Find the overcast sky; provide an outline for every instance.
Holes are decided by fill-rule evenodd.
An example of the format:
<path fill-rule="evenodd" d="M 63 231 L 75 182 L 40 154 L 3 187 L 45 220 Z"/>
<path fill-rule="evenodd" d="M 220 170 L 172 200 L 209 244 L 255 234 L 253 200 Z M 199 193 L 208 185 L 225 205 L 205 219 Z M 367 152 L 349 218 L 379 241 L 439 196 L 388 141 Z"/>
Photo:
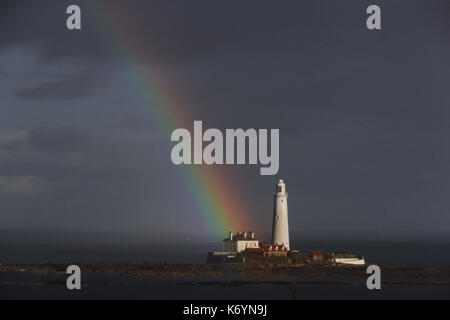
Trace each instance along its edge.
<path fill-rule="evenodd" d="M 301 234 L 323 235 L 434 236 L 450 237 L 450 155 L 449 151 L 450 61 L 450 1 L 375 1 L 382 9 L 382 31 L 369 31 L 366 27 L 366 9 L 373 1 L 19 1 L 1 1 L 0 19 L 0 228 L 4 230 L 27 229 L 57 229 L 118 230 L 125 233 L 142 232 L 158 235 L 207 235 L 207 226 L 201 218 L 180 173 L 170 160 L 170 136 L 162 136 L 157 125 L 139 100 L 139 90 L 122 75 L 137 67 L 157 76 L 158 88 L 172 88 L 168 94 L 176 95 L 177 107 L 184 110 L 190 121 L 202 120 L 205 128 L 280 128 L 280 170 L 277 176 L 259 176 L 259 166 L 223 166 L 222 171 L 246 206 L 255 230 L 263 235 L 270 233 L 275 182 L 281 177 L 286 181 L 289 194 L 289 215 L 292 239 Z M 79 3 L 82 11 L 82 31 L 69 32 L 65 26 L 66 6 Z M 130 56 L 117 49 L 116 29 L 134 44 L 142 60 L 130 63 Z M 101 21 L 106 16 L 113 17 L 110 26 Z"/>

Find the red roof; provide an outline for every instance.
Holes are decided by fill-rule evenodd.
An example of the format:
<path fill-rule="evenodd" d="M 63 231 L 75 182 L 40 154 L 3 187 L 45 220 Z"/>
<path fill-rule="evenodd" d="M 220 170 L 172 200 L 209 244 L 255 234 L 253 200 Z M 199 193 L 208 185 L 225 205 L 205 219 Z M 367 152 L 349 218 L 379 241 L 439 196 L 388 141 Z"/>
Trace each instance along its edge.
<path fill-rule="evenodd" d="M 274 244 L 276 245 L 270 244 L 263 244 L 262 247 L 264 250 L 265 251 L 287 251 L 287 249 L 284 245 L 280 245 Z"/>
<path fill-rule="evenodd" d="M 263 248 L 247 248 L 246 251 L 251 252 L 262 252 L 263 250 Z"/>

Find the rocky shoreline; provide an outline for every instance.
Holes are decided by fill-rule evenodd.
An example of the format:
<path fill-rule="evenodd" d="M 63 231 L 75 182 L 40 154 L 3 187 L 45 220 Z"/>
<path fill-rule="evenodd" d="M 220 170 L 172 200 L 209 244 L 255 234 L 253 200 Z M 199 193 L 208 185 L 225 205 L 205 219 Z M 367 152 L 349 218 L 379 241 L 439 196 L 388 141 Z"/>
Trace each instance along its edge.
<path fill-rule="evenodd" d="M 132 262 L 82 262 L 27 264 L 20 264 L 0 265 L 0 272 L 28 272 L 38 274 L 61 273 L 65 273 L 68 265 L 75 264 L 79 266 L 83 272 L 88 272 L 106 274 L 137 275 L 194 276 L 223 276 L 227 275 L 248 276 L 265 276 L 276 275 L 322 277 L 334 275 L 358 277 L 367 277 L 367 266 L 358 266 L 323 264 L 272 264 L 274 263 L 262 264 L 232 263 L 228 264 L 183 264 L 164 262 L 157 262 L 136 261 Z M 422 279 L 435 278 L 450 278 L 450 267 L 403 267 L 381 266 L 383 278 L 396 278 L 400 279 L 405 278 L 418 278 Z"/>

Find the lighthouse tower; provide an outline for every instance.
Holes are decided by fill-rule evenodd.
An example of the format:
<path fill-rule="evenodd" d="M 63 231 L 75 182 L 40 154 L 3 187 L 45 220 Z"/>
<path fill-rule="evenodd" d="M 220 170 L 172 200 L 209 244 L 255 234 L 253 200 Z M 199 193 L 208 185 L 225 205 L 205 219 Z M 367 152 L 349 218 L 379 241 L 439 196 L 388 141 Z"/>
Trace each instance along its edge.
<path fill-rule="evenodd" d="M 286 191 L 286 186 L 281 178 L 276 185 L 276 192 L 274 195 L 274 212 L 273 219 L 272 242 L 273 244 L 284 245 L 288 250 L 290 249 L 289 240 L 288 215 L 287 202 L 287 198 L 288 194 Z"/>

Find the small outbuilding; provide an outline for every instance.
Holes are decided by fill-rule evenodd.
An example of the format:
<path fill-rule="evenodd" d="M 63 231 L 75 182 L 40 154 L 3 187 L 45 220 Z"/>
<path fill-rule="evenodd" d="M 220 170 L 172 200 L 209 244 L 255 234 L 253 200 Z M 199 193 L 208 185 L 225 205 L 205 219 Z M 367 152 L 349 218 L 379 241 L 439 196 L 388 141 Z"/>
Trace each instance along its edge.
<path fill-rule="evenodd" d="M 313 251 L 313 261 L 323 262 L 322 261 L 324 260 L 324 256 L 323 251 Z"/>

